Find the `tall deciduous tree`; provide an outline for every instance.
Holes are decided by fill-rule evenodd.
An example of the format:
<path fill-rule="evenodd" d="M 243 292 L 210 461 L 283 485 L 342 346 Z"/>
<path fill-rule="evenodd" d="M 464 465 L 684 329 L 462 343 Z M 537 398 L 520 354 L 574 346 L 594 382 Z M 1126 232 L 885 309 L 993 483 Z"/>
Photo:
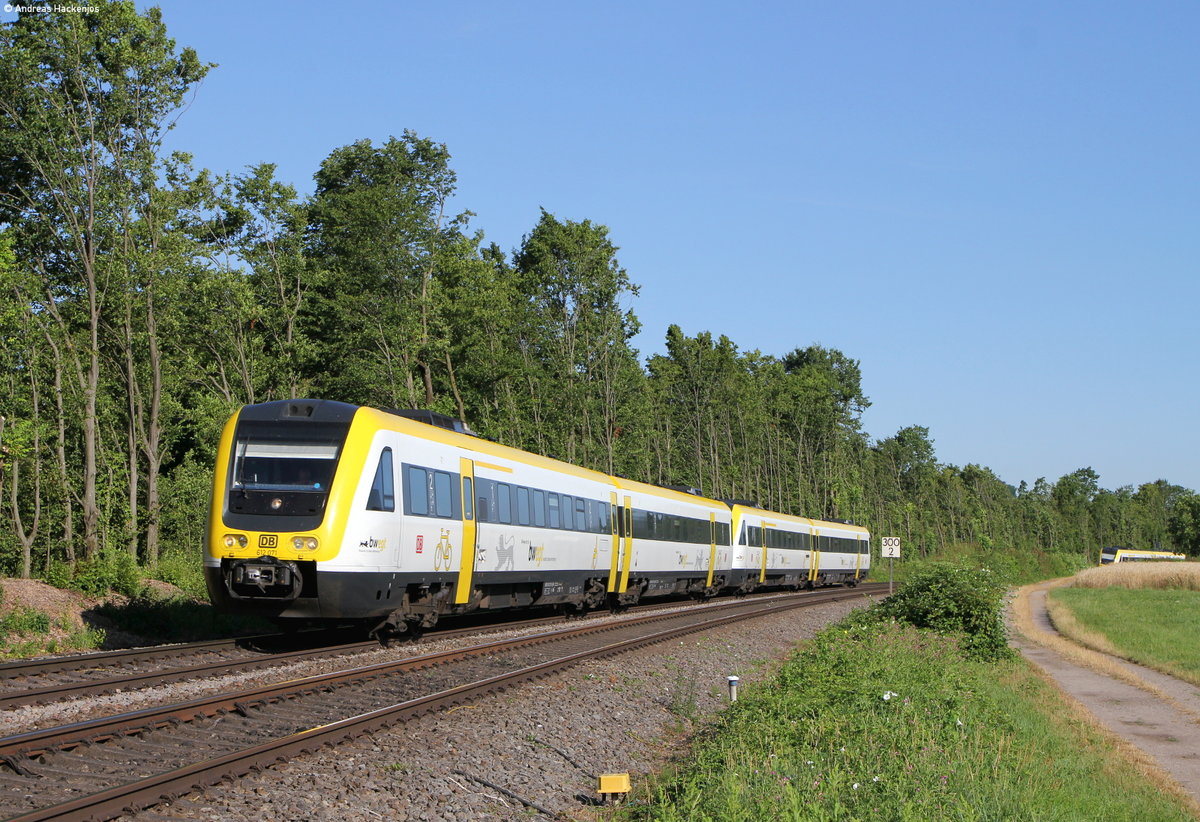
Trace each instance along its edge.
<path fill-rule="evenodd" d="M 638 320 L 624 302 L 638 291 L 619 263 L 607 227 L 589 222 L 561 221 L 543 209 L 540 220 L 514 256 L 517 281 L 526 303 L 519 319 L 519 343 L 529 384 L 530 403 L 540 450 L 571 460 L 612 471 L 617 461 L 617 441 L 624 429 L 633 424 L 626 401 L 633 395 L 640 372 L 629 342 L 639 329 Z"/>
<path fill-rule="evenodd" d="M 344 400 L 399 407 L 434 407 L 439 401 L 434 375 L 445 358 L 447 336 L 444 327 L 445 304 L 438 273 L 447 263 L 446 257 L 459 249 L 469 213 L 447 216 L 446 210 L 456 182 L 445 146 L 407 131 L 401 138 L 391 138 L 377 148 L 368 139 L 337 149 L 322 163 L 310 212 L 310 255 L 327 273 L 310 317 L 321 326 L 319 336 L 328 349 L 318 357 L 325 362 L 339 362 L 339 373 L 326 376 L 327 393 Z"/>
<path fill-rule="evenodd" d="M 77 492 L 82 512 L 84 552 L 92 555 L 100 545 L 101 508 L 97 495 L 100 437 L 99 405 L 102 382 L 102 330 L 108 316 L 120 325 L 127 299 L 141 299 L 138 309 L 152 325 L 152 300 L 141 289 L 153 275 L 156 228 L 148 224 L 157 171 L 156 159 L 161 137 L 190 86 L 202 78 L 208 69 L 189 48 L 177 53 L 156 8 L 139 15 L 132 2 L 96 2 L 94 11 L 66 14 L 50 9 L 21 12 L 16 21 L 0 27 L 0 158 L 0 220 L 11 225 L 23 259 L 40 277 L 39 310 L 45 313 L 72 387 L 80 396 L 82 488 Z"/>

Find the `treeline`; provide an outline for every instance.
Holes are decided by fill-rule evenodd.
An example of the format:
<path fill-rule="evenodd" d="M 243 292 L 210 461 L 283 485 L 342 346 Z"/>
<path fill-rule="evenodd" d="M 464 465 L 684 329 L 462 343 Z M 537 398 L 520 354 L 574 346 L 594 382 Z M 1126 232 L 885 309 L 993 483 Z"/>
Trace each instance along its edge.
<path fill-rule="evenodd" d="M 409 132 L 376 145 L 367 139 L 332 150 L 315 174 L 314 195 L 302 198 L 266 164 L 225 176 L 193 168 L 187 154 L 165 154 L 161 141 L 192 89 L 213 67 L 170 40 L 157 8 L 140 15 L 130 3 L 102 2 L 94 14 L 23 13 L 0 28 L 0 324 L 5 384 L 0 415 L 0 574 L 41 574 L 118 549 L 153 567 L 165 550 L 200 556 L 215 444 L 221 424 L 241 404 L 307 395 L 385 407 L 428 408 L 458 416 L 491 439 L 609 472 L 658 483 L 695 486 L 711 497 L 755 499 L 767 508 L 858 521 L 927 554 L 959 541 L 1094 554 L 1102 544 L 1199 548 L 1200 508 L 1195 494 L 1162 481 L 1115 491 L 1101 490 L 1091 469 L 1014 490 L 985 468 L 939 465 L 927 429 L 914 425 L 876 442 L 861 430 L 861 413 L 867 406 L 858 362 L 839 351 L 810 345 L 779 357 L 740 350 L 726 337 L 666 330 L 666 353 L 642 362 L 630 342 L 640 328 L 633 307 L 638 291 L 604 225 L 541 214 L 518 248 L 506 253 L 470 226 L 471 213 L 452 207 L 456 178 L 446 146 Z"/>

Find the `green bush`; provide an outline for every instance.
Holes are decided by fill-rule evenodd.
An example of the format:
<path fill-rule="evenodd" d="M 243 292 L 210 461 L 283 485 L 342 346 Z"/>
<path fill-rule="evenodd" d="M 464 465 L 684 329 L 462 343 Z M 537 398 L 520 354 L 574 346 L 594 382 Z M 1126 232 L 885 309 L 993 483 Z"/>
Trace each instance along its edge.
<path fill-rule="evenodd" d="M 77 566 L 70 583 L 71 587 L 87 595 L 99 597 L 113 591 L 132 597 L 138 596 L 143 588 L 141 572 L 135 559 L 127 552 L 111 549 L 103 551 L 94 558 L 80 562 Z"/>
<path fill-rule="evenodd" d="M 961 644 L 967 656 L 982 660 L 1008 658 L 1011 654 L 1003 622 L 1002 609 L 1006 587 L 989 569 L 969 568 L 936 562 L 925 565 L 913 573 L 905 584 L 890 597 L 864 613 L 863 619 L 881 618 L 894 620 L 947 635 L 963 634 Z"/>
<path fill-rule="evenodd" d="M 43 635 L 49 633 L 51 626 L 51 619 L 46 613 L 26 608 L 22 608 L 0 617 L 0 636 L 6 636 L 10 634 L 33 635 Z"/>
<path fill-rule="evenodd" d="M 54 587 L 65 590 L 71 587 L 72 583 L 73 574 L 71 566 L 67 563 L 59 560 L 52 560 L 42 579 L 48 584 Z"/>
<path fill-rule="evenodd" d="M 207 591 L 203 571 L 203 558 L 201 552 L 190 554 L 181 550 L 171 550 L 162 555 L 154 572 L 154 578 L 176 586 L 192 597 L 199 599 L 207 599 Z"/>

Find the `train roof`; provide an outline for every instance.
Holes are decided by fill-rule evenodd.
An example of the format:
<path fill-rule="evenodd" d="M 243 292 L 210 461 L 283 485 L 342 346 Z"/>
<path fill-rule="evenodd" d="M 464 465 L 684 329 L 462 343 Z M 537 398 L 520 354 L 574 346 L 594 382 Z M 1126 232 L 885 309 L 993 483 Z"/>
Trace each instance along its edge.
<path fill-rule="evenodd" d="M 817 528 L 821 530 L 828 529 L 838 529 L 855 533 L 869 534 L 868 530 L 861 526 L 845 522 L 833 520 L 824 520 L 798 516 L 769 510 L 750 505 L 735 504 L 730 507 L 736 512 L 745 512 L 769 518 Z"/>

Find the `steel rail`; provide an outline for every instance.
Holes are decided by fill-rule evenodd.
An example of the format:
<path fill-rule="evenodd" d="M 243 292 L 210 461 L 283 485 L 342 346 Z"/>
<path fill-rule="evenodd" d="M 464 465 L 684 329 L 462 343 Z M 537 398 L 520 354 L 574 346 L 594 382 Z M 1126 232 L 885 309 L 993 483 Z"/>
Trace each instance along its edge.
<path fill-rule="evenodd" d="M 501 691 L 517 683 L 543 678 L 587 659 L 607 657 L 696 632 L 710 630 L 734 622 L 826 602 L 861 596 L 868 592 L 835 591 L 825 596 L 796 597 L 793 601 L 754 602 L 748 610 L 605 645 L 463 685 L 297 733 L 276 740 L 15 817 L 7 822 L 48 822 L 52 820 L 108 820 L 132 810 L 148 807 L 164 799 L 260 769 L 286 758 L 311 752 L 444 707 L 462 704 L 481 695 Z M 604 632 L 609 626 L 593 626 L 589 628 L 558 632 L 562 636 Z M 615 624 L 624 627 L 669 618 L 655 615 Z"/>
<path fill-rule="evenodd" d="M 703 615 L 704 611 L 688 609 L 666 613 L 655 613 L 613 622 L 583 625 L 479 644 L 464 648 L 387 661 L 342 671 L 313 675 L 275 684 L 202 697 L 180 703 L 153 707 L 77 722 L 62 726 L 0 737 L 0 758 L 18 771 L 22 759 L 34 758 L 49 752 L 157 729 L 173 724 L 235 711 L 244 715 L 251 706 L 281 701 L 299 695 L 367 681 L 391 674 L 421 669 L 478 656 L 675 618 Z M 794 603 L 798 605 L 835 600 L 830 594 L 860 595 L 839 590 L 755 602 L 743 600 L 712 606 L 720 610 Z"/>
<path fill-rule="evenodd" d="M 297 659 L 311 659 L 337 656 L 378 648 L 378 642 L 362 641 L 328 647 L 269 653 L 259 658 L 220 660 L 199 665 L 72 682 L 0 692 L 0 710 L 35 704 L 47 704 L 64 699 L 100 695 L 126 689 L 144 688 L 235 672 L 276 667 Z M 0 673 L 17 671 L 21 674 L 53 673 L 84 669 L 98 663 L 117 665 L 173 656 L 184 656 L 230 649 L 251 641 L 266 642 L 281 639 L 282 635 L 274 635 L 174 645 L 158 648 L 147 648 L 11 663 L 0 667 Z M 434 641 L 467 635 L 512 630 L 562 620 L 561 614 L 492 624 L 442 630 L 427 636 Z M 663 607 L 664 603 L 649 603 L 639 609 L 650 610 Z M 721 603 L 711 607 L 720 607 L 730 603 Z"/>
<path fill-rule="evenodd" d="M 318 647 L 278 652 L 265 652 L 262 657 L 223 660 L 185 667 L 58 684 L 0 692 L 0 710 L 27 705 L 48 703 L 62 699 L 98 695 L 131 688 L 143 688 L 191 679 L 216 676 L 226 672 L 276 667 L 293 660 L 335 656 L 379 648 L 380 644 L 372 639 L 322 648 Z M 235 648 L 250 640 L 274 640 L 280 637 L 271 636 L 236 640 L 220 640 L 182 645 L 80 655 L 80 661 L 67 657 L 9 663 L 7 677 L 11 679 L 20 675 L 41 675 L 85 669 L 99 664 L 105 667 L 131 664 L 171 656 L 186 656 Z M 558 615 L 499 624 L 449 629 L 428 635 L 432 639 L 445 639 L 560 620 Z M 0 667 L 0 674 L 7 673 Z M 66 660 L 62 665 L 54 664 Z"/>

